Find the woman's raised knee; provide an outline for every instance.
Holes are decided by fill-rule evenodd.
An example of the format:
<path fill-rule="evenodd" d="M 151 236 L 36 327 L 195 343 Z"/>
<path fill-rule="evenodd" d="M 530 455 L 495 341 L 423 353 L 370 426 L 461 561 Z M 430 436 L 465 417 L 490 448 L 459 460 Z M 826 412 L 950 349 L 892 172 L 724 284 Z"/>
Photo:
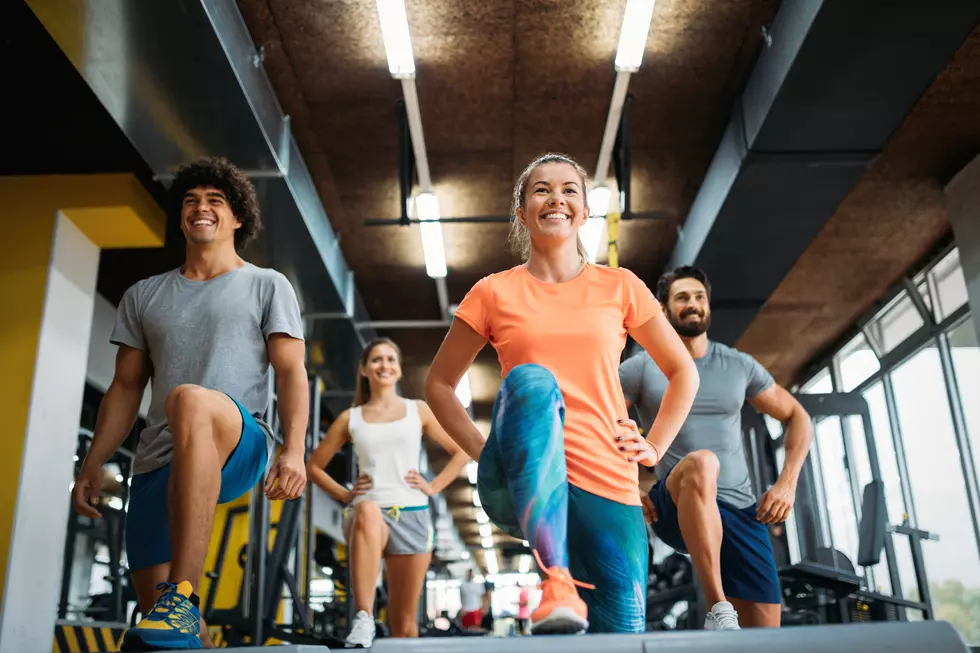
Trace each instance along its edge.
<path fill-rule="evenodd" d="M 560 393 L 557 381 L 552 373 L 542 366 L 535 364 L 524 364 L 513 367 L 503 381 L 500 392 L 506 399 L 535 399 L 550 400 L 554 393 Z"/>

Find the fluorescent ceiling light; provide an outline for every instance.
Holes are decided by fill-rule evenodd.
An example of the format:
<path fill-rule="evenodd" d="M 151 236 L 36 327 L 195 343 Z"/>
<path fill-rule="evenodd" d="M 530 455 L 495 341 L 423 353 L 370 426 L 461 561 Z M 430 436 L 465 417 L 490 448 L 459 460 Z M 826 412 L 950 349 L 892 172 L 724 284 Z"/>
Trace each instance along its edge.
<path fill-rule="evenodd" d="M 475 461 L 470 461 L 466 466 L 466 470 L 467 476 L 469 483 L 475 485 L 477 481 L 478 469 L 478 463 Z"/>
<path fill-rule="evenodd" d="M 476 517 L 476 521 L 481 524 L 489 523 L 489 518 L 485 511 L 481 509 L 477 513 Z"/>
<path fill-rule="evenodd" d="M 499 573 L 498 561 L 497 559 L 495 550 L 491 549 L 486 551 L 484 556 L 487 570 L 489 574 L 495 574 Z"/>
<path fill-rule="evenodd" d="M 475 507 L 482 507 L 482 503 L 478 491 L 474 488 L 472 492 L 472 502 Z"/>
<path fill-rule="evenodd" d="M 415 75 L 415 65 L 404 0 L 376 0 L 389 69 L 392 76 L 396 78 L 409 78 Z"/>
<path fill-rule="evenodd" d="M 468 370 L 460 380 L 455 389 L 455 393 L 464 408 L 469 408 L 472 401 L 472 395 L 468 372 Z M 475 479 L 470 481 L 475 484 Z M 444 271 L 442 276 L 446 276 Z M 424 227 L 429 225 L 421 225 Z"/>
<path fill-rule="evenodd" d="M 639 69 L 645 49 L 651 23 L 655 0 L 628 0 L 624 14 L 620 38 L 615 63 L 615 70 L 625 72 L 635 72 Z"/>
<path fill-rule="evenodd" d="M 419 219 L 425 221 L 438 220 L 440 216 L 438 200 L 434 193 L 430 192 L 424 192 L 418 194 L 416 198 L 416 211 Z"/>
<path fill-rule="evenodd" d="M 520 574 L 524 574 L 528 573 L 531 567 L 531 556 L 526 554 L 519 556 L 518 570 Z"/>
<path fill-rule="evenodd" d="M 420 225 L 423 250 L 427 274 L 432 278 L 444 278 L 447 273 L 444 245 L 442 234 L 441 223 L 434 221 L 439 219 L 439 208 L 438 201 L 434 193 L 427 192 L 419 194 L 416 198 L 416 214 L 422 222 Z"/>
<path fill-rule="evenodd" d="M 606 220 L 603 218 L 588 218 L 585 223 L 580 229 L 579 236 L 587 253 L 590 262 L 595 263 L 600 245 L 605 239 L 604 236 L 606 232 Z"/>
<path fill-rule="evenodd" d="M 484 524 L 480 526 L 480 535 L 485 538 L 492 536 L 492 527 L 488 524 Z"/>
<path fill-rule="evenodd" d="M 611 193 L 608 187 L 604 186 L 599 186 L 592 189 L 588 195 L 588 202 L 592 217 L 606 217 L 610 205 Z"/>
<path fill-rule="evenodd" d="M 482 537 L 482 546 L 486 549 L 490 549 L 494 547 L 494 539 L 491 537 Z"/>

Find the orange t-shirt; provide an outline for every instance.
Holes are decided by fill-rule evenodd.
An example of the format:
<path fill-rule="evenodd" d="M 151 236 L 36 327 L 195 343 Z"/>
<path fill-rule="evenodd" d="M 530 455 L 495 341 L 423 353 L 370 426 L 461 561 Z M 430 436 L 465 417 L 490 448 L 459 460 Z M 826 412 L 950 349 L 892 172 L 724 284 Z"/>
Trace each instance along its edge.
<path fill-rule="evenodd" d="M 636 463 L 629 463 L 627 454 L 618 450 L 615 437 L 628 431 L 616 421 L 628 417 L 618 369 L 628 330 L 643 324 L 661 309 L 650 291 L 630 270 L 589 265 L 573 280 L 563 283 L 546 283 L 533 276 L 523 265 L 484 278 L 475 284 L 458 307 L 455 314 L 488 340 L 497 352 L 504 379 L 513 367 L 533 362 L 549 370 L 556 379 L 565 401 L 564 443 L 569 484 L 618 503 L 640 506 Z"/>

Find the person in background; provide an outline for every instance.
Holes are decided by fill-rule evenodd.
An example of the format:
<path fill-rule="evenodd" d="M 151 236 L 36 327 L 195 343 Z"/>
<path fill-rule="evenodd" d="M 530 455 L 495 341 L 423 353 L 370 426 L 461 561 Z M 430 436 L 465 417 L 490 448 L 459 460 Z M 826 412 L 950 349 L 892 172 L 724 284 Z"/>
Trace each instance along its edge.
<path fill-rule="evenodd" d="M 530 604 L 530 592 L 528 586 L 524 586 L 520 589 L 517 615 L 519 634 L 526 635 L 530 634 L 530 617 L 531 613 Z"/>
<path fill-rule="evenodd" d="M 357 610 L 346 643 L 348 647 L 371 648 L 375 632 L 374 607 L 377 581 L 384 558 L 388 590 L 388 619 L 392 637 L 418 637 L 416 611 L 434 546 L 434 532 L 429 509 L 429 497 L 442 491 L 458 475 L 470 457 L 451 440 L 433 416 L 425 402 L 405 399 L 397 395 L 397 384 L 402 374 L 400 350 L 392 340 L 382 337 L 366 345 L 360 361 L 354 406 L 339 415 L 306 465 L 309 478 L 332 497 L 350 506 L 345 511 L 343 530 L 350 549 L 350 582 Z M 333 457 L 347 441 L 353 443 L 360 471 L 354 488 L 346 489 L 324 471 Z M 453 456 L 441 472 L 430 483 L 418 472 L 423 436 L 428 436 Z"/>
<path fill-rule="evenodd" d="M 470 569 L 467 575 L 467 579 L 460 585 L 461 611 L 460 623 L 463 628 L 469 630 L 479 629 L 483 621 L 483 609 L 486 592 L 484 583 L 474 582 L 474 571 Z"/>
<path fill-rule="evenodd" d="M 689 416 L 655 470 L 659 480 L 642 500 L 657 537 L 680 552 L 689 552 L 702 586 L 709 611 L 705 623 L 705 629 L 732 630 L 747 627 L 779 627 L 781 619 L 781 592 L 767 525 L 783 523 L 793 507 L 799 474 L 814 436 L 810 416 L 794 397 L 776 382 L 766 369 L 751 356 L 709 339 L 707 334 L 711 321 L 710 284 L 704 271 L 684 265 L 660 277 L 656 293 L 666 315 L 697 366 L 701 383 Z M 742 444 L 741 411 L 746 400 L 759 411 L 785 424 L 786 460 L 778 480 L 756 501 Z M 666 395 L 667 380 L 654 360 L 642 352 L 621 364 L 620 375 L 626 401 L 637 408 L 642 425 L 653 423 Z"/>

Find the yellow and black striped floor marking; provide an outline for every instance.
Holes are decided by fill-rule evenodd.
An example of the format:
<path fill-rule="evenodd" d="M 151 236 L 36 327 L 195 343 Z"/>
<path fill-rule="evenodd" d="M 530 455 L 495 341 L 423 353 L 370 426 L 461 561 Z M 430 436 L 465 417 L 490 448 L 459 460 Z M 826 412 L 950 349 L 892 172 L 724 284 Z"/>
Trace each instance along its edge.
<path fill-rule="evenodd" d="M 57 625 L 55 629 L 52 652 L 57 653 L 106 653 L 119 651 L 124 630 L 120 627 L 99 627 L 75 625 Z"/>

